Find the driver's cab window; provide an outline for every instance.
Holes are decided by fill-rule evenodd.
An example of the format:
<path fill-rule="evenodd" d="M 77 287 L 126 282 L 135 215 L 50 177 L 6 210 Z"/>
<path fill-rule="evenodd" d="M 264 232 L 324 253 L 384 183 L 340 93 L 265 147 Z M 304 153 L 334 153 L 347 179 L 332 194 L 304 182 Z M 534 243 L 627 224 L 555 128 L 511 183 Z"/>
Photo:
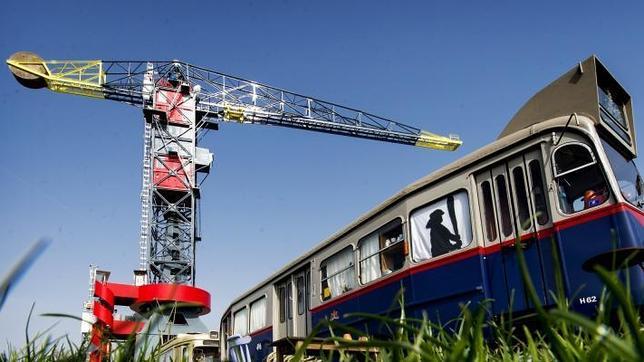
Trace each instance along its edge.
<path fill-rule="evenodd" d="M 608 187 L 598 162 L 592 151 L 587 145 L 579 143 L 569 143 L 559 147 L 554 151 L 553 158 L 553 163 L 555 179 L 557 184 L 558 198 L 561 211 L 567 214 L 574 213 L 601 205 L 609 198 Z"/>

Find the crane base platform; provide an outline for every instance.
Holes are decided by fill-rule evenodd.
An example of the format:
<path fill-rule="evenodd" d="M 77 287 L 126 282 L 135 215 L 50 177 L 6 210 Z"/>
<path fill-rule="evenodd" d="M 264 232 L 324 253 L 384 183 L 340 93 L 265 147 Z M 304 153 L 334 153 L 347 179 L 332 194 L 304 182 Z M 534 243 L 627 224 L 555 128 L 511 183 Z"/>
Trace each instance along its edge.
<path fill-rule="evenodd" d="M 93 300 L 88 307 L 87 317 L 93 322 L 88 331 L 90 335 L 90 340 L 97 348 L 90 360 L 101 360 L 102 356 L 109 354 L 109 341 L 127 340 L 135 334 L 137 340 L 144 339 L 148 345 L 152 346 L 163 343 L 180 333 L 208 333 L 208 330 L 199 317 L 210 312 L 211 298 L 208 292 L 200 288 L 187 285 L 163 283 L 135 285 L 107 282 L 107 280 L 95 280 L 93 291 Z M 115 306 L 123 306 L 128 307 L 133 311 L 134 315 L 123 318 L 115 314 Z"/>

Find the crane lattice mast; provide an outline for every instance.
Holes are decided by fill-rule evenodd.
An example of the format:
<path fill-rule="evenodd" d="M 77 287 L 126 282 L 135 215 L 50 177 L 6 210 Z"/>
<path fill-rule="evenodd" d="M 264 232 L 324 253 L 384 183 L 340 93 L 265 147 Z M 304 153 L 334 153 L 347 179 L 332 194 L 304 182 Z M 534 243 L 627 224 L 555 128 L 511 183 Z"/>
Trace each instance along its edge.
<path fill-rule="evenodd" d="M 212 152 L 197 146 L 202 135 L 209 130 L 217 129 L 220 122 L 234 122 L 280 126 L 450 151 L 459 147 L 461 143 L 457 136 L 441 136 L 385 118 L 361 111 L 179 61 L 70 61 L 44 60 L 32 53 L 20 52 L 13 55 L 7 62 L 11 70 L 21 84 L 31 88 L 47 88 L 58 92 L 119 101 L 142 108 L 145 121 L 140 251 L 141 269 L 146 271 L 151 283 L 195 284 L 195 244 L 200 238 L 197 214 L 201 183 L 209 171 L 213 160 Z"/>

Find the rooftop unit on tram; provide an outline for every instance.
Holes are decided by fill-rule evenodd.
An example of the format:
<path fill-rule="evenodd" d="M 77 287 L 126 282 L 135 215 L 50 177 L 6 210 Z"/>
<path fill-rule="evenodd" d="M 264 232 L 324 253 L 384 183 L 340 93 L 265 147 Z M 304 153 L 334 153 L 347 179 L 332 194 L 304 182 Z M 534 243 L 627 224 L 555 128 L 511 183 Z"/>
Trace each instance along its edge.
<path fill-rule="evenodd" d="M 534 95 L 515 115 L 498 137 L 501 138 L 520 130 L 549 119 L 576 114 L 590 117 L 596 124 L 600 125 L 599 129 L 614 136 L 633 157 L 637 154 L 631 96 L 610 73 L 594 54 L 588 58 Z"/>

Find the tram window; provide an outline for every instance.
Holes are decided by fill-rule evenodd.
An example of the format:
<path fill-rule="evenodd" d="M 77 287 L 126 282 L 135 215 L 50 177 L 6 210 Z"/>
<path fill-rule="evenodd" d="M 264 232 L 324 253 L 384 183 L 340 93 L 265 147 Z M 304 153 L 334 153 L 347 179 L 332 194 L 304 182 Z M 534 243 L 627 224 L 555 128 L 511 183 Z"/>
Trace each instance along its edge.
<path fill-rule="evenodd" d="M 262 328 L 266 325 L 266 297 L 262 297 L 254 302 L 250 306 L 250 331 L 252 332 Z"/>
<path fill-rule="evenodd" d="M 644 182 L 633 160 L 625 157 L 609 144 L 606 141 L 602 140 L 603 145 L 611 167 L 616 179 L 622 195 L 628 202 L 641 208 L 644 206 Z"/>
<path fill-rule="evenodd" d="M 248 334 L 248 308 L 244 308 L 234 313 L 233 328 L 233 334 L 236 335 L 244 336 Z"/>
<path fill-rule="evenodd" d="M 321 262 L 321 281 L 322 291 L 321 296 L 323 301 L 342 294 L 355 288 L 355 275 L 353 257 L 353 248 L 350 246 Z"/>
<path fill-rule="evenodd" d="M 537 160 L 533 160 L 528 164 L 532 181 L 532 195 L 534 196 L 535 204 L 536 218 L 539 225 L 544 225 L 548 223 L 549 217 L 544 185 L 541 168 L 541 164 Z"/>
<path fill-rule="evenodd" d="M 228 335 L 226 336 L 231 336 L 233 331 L 232 326 L 232 319 L 231 314 L 228 314 L 226 318 L 225 333 Z"/>
<path fill-rule="evenodd" d="M 573 143 L 574 144 L 565 145 L 557 149 L 555 153 L 555 161 L 554 165 L 555 169 L 555 175 L 559 176 L 569 172 L 589 166 L 591 166 L 597 162 L 587 146 L 581 144 Z"/>
<path fill-rule="evenodd" d="M 532 225 L 530 217 L 529 204 L 523 169 L 522 167 L 515 167 L 512 171 L 513 178 L 516 191 L 517 204 L 519 216 L 519 221 L 522 229 L 525 230 L 529 229 Z"/>
<path fill-rule="evenodd" d="M 467 247 L 472 242 L 472 233 L 468 195 L 466 191 L 460 191 L 444 197 L 413 211 L 410 218 L 411 226 L 411 241 L 414 261 L 420 261 L 439 256 L 452 251 Z"/>
<path fill-rule="evenodd" d="M 484 220 L 486 235 L 488 241 L 492 241 L 496 240 L 497 236 L 496 222 L 495 218 L 493 200 L 491 187 L 489 181 L 484 181 L 481 185 L 481 190 L 483 198 L 484 216 Z"/>
<path fill-rule="evenodd" d="M 230 335 L 229 326 L 229 319 L 230 318 L 227 317 L 223 318 L 221 329 L 223 331 L 224 335 L 228 336 Z"/>
<path fill-rule="evenodd" d="M 611 94 L 610 90 L 606 89 L 600 85 L 597 89 L 598 89 L 599 100 L 601 112 L 601 117 L 606 121 L 615 120 L 620 126 L 626 130 L 628 129 L 628 126 L 624 112 L 624 101 L 620 98 L 618 94 Z"/>
<path fill-rule="evenodd" d="M 302 315 L 304 312 L 305 303 L 304 300 L 304 277 L 299 275 L 296 279 L 297 303 L 297 311 L 298 315 Z"/>
<path fill-rule="evenodd" d="M 292 289 L 292 283 L 289 281 L 287 284 L 287 306 L 286 304 L 287 312 L 287 316 L 289 320 L 291 320 L 293 316 L 292 306 L 293 304 L 293 299 L 292 294 L 293 296 Z"/>
<path fill-rule="evenodd" d="M 308 311 L 310 308 L 310 290 L 311 288 L 310 283 L 311 279 L 310 270 L 306 270 L 305 289 L 305 309 Z"/>
<path fill-rule="evenodd" d="M 281 286 L 278 288 L 279 306 L 279 317 L 280 323 L 284 323 L 285 321 L 286 310 L 285 312 L 286 305 L 286 300 L 285 287 Z"/>
<path fill-rule="evenodd" d="M 200 362 L 213 362 L 216 360 L 217 356 L 217 349 L 215 348 L 210 348 L 200 347 L 202 348 L 197 348 L 193 349 L 193 361 Z"/>
<path fill-rule="evenodd" d="M 405 258 L 404 238 L 403 233 L 402 223 L 400 219 L 396 219 L 360 240 L 358 247 L 360 260 L 359 265 L 360 281 L 364 284 L 388 274 L 403 267 Z"/>
<path fill-rule="evenodd" d="M 495 179 L 496 185 L 499 201 L 498 209 L 500 216 L 501 227 L 501 231 L 504 237 L 512 236 L 513 231 L 511 209 L 510 201 L 508 196 L 507 185 L 506 180 L 504 175 L 498 175 Z"/>
<path fill-rule="evenodd" d="M 554 151 L 554 160 L 555 178 L 557 183 L 559 204 L 562 212 L 569 214 L 597 206 L 605 202 L 608 198 L 608 188 L 599 165 L 588 146 L 576 143 L 561 146 Z"/>

